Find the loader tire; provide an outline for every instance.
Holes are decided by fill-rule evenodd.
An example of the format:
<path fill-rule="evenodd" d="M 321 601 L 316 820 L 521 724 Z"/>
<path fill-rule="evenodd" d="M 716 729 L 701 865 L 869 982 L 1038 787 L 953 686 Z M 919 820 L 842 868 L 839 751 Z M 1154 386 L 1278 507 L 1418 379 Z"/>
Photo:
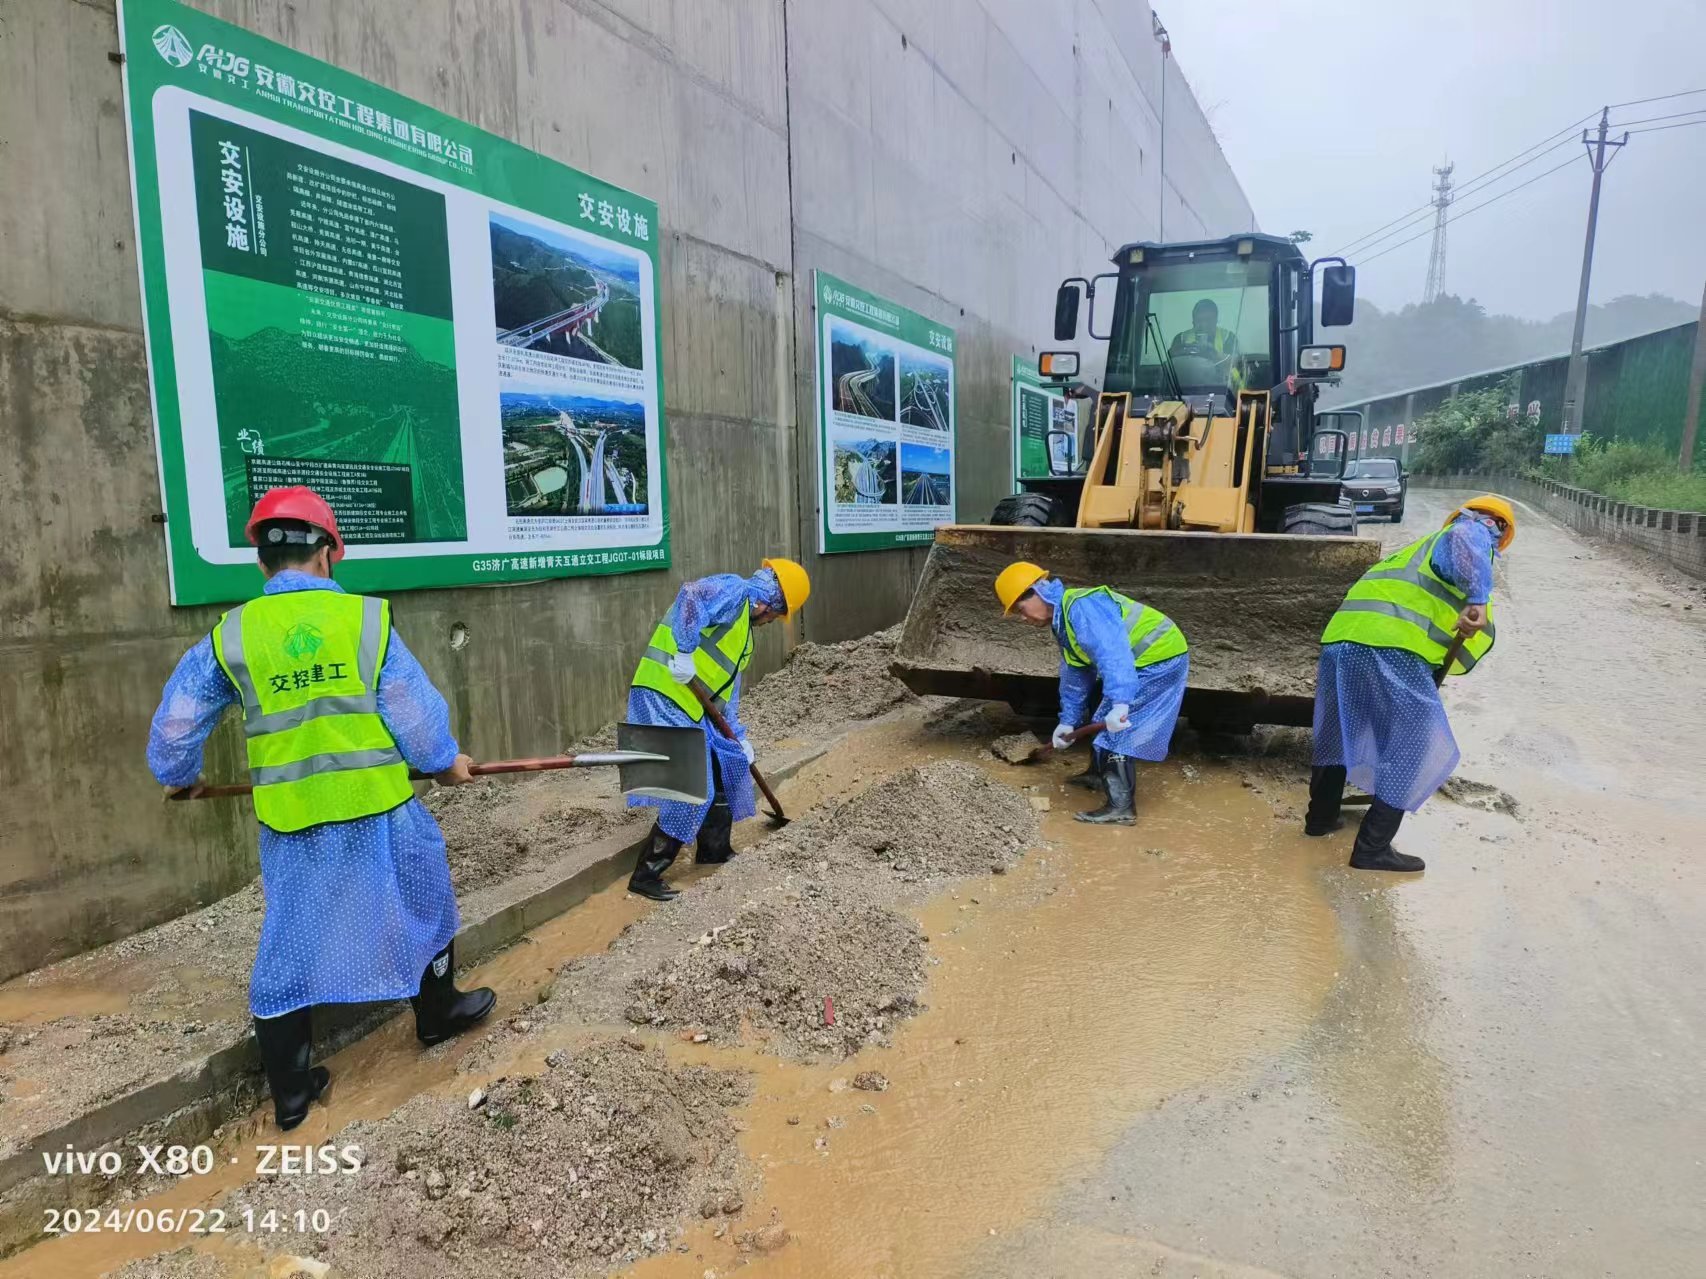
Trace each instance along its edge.
<path fill-rule="evenodd" d="M 1045 494 L 1033 493 L 1022 493 L 1003 498 L 996 505 L 989 520 L 990 525 L 1001 526 L 1052 527 L 1064 526 L 1066 522 L 1064 507 L 1055 499 Z"/>
<path fill-rule="evenodd" d="M 1356 511 L 1351 506 L 1323 503 L 1306 503 L 1290 506 L 1285 510 L 1280 531 L 1287 534 L 1318 536 L 1356 536 L 1358 531 Z"/>

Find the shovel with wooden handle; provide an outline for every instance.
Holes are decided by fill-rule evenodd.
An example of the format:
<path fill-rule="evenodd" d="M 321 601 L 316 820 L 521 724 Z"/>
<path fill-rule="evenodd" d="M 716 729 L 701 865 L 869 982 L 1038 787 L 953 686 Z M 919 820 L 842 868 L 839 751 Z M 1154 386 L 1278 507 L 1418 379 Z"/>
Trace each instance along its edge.
<path fill-rule="evenodd" d="M 1068 747 L 1095 736 L 1102 732 L 1106 726 L 1103 721 L 1095 721 L 1073 730 L 1067 736 Z M 1051 741 L 1041 743 L 1030 751 L 1024 758 L 1015 762 L 1022 763 L 1039 762 L 1050 758 L 1056 749 Z"/>
<path fill-rule="evenodd" d="M 701 680 L 694 678 L 688 685 L 701 704 L 710 720 L 721 736 L 731 741 L 739 740 L 728 721 L 715 704 L 712 696 Z M 749 763 L 750 776 L 772 808 L 763 815 L 774 829 L 787 825 L 791 819 L 786 816 L 779 801 L 755 763 Z"/>
<path fill-rule="evenodd" d="M 479 776 L 610 766 L 617 767 L 621 793 L 697 805 L 706 802 L 710 795 L 702 734 L 697 728 L 621 723 L 617 725 L 617 749 L 472 764 L 469 772 Z M 186 788 L 168 796 L 173 800 L 227 798 L 250 795 L 253 783 L 203 785 Z M 433 775 L 411 769 L 410 780 L 430 780 Z"/>

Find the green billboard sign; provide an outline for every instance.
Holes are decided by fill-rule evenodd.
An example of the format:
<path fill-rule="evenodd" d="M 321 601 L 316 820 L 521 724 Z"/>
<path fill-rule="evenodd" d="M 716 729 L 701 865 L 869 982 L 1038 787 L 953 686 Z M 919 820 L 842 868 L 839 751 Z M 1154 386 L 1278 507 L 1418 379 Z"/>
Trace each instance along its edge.
<path fill-rule="evenodd" d="M 826 553 L 890 549 L 932 541 L 935 527 L 955 522 L 955 335 L 952 329 L 819 270 L 813 276 L 817 303 L 820 551 Z"/>
<path fill-rule="evenodd" d="M 1015 355 L 1012 360 L 1012 425 L 1014 490 L 1019 491 L 1022 481 L 1077 473 L 1084 466 L 1078 452 L 1077 416 L 1073 403 L 1066 399 L 1061 386 L 1043 381 L 1035 363 Z"/>
<path fill-rule="evenodd" d="M 174 604 L 237 601 L 260 587 L 243 527 L 254 500 L 269 488 L 306 483 L 330 501 L 350 549 L 338 576 L 355 591 L 497 583 L 668 566 L 662 370 L 658 350 L 657 206 L 361 78 L 169 0 L 123 0 L 120 19 L 142 292 Z"/>

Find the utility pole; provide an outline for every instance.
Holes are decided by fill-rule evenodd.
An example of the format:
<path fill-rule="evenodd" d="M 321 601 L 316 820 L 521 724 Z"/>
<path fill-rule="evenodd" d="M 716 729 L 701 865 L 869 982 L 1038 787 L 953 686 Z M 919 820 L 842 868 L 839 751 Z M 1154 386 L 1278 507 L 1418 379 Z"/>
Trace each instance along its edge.
<path fill-rule="evenodd" d="M 1455 165 L 1448 160 L 1444 165 L 1433 169 L 1436 179 L 1432 202 L 1436 211 L 1431 251 L 1423 298 L 1423 304 L 1433 303 L 1443 291 L 1446 257 L 1448 210 L 1453 198 L 1451 177 Z"/>
<path fill-rule="evenodd" d="M 1166 139 L 1166 92 L 1170 36 L 1156 13 L 1151 9 L 1153 37 L 1160 46 L 1162 55 L 1161 72 L 1159 126 L 1159 203 L 1157 241 L 1165 243 L 1165 215 L 1166 193 L 1165 159 Z"/>
<path fill-rule="evenodd" d="M 1588 132 L 1583 130 L 1582 143 L 1587 147 L 1593 171 L 1583 258 L 1563 409 L 1563 425 L 1565 434 L 1581 434 L 1580 412 L 1585 398 L 1585 364 L 1583 346 L 1602 177 L 1608 162 L 1608 147 L 1611 154 L 1627 143 L 1629 135 L 1626 131 L 1620 141 L 1607 141 L 1609 108 L 1603 108 L 1595 139 L 1590 141 Z"/>
<path fill-rule="evenodd" d="M 1685 475 L 1691 473 L 1701 411 L 1703 393 L 1706 389 L 1706 293 L 1703 293 L 1702 304 L 1698 325 L 1688 388 L 1679 463 L 1679 471 Z"/>

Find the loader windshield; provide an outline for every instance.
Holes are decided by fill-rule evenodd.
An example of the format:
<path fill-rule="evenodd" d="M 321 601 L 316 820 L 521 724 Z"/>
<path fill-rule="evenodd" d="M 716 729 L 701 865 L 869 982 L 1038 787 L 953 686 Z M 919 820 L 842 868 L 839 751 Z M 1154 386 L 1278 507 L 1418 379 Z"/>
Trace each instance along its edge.
<path fill-rule="evenodd" d="M 1238 389 L 1266 389 L 1273 384 L 1269 298 L 1272 264 L 1261 260 L 1231 259 L 1162 262 L 1125 269 L 1119 280 L 1106 376 L 1107 390 L 1167 398 L 1174 395 L 1235 394 Z"/>

